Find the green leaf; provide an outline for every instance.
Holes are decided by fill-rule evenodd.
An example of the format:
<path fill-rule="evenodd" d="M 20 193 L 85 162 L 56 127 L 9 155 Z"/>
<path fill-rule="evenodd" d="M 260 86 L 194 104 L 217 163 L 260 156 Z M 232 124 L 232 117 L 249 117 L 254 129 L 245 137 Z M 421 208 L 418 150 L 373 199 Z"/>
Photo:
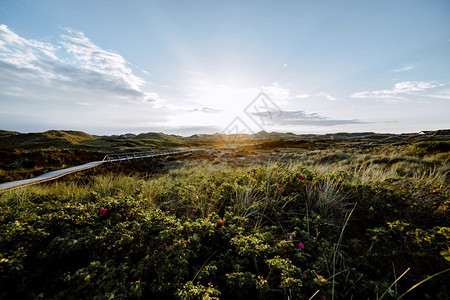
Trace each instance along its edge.
<path fill-rule="evenodd" d="M 448 261 L 450 261 L 450 252 L 447 248 L 447 250 L 444 250 L 439 253 Z"/>

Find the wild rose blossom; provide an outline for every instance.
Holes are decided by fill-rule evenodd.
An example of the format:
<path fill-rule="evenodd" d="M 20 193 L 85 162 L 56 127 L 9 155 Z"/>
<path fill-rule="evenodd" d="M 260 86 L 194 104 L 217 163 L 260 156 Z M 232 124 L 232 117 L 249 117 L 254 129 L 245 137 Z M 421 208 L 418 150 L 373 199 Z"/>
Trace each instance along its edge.
<path fill-rule="evenodd" d="M 304 245 L 302 242 L 299 242 L 297 245 L 300 250 L 304 249 L 305 246 Z"/>
<path fill-rule="evenodd" d="M 103 207 L 101 207 L 99 212 L 101 216 L 102 214 L 102 216 L 105 215 L 107 213 L 107 209 Z"/>
<path fill-rule="evenodd" d="M 305 178 L 304 174 L 303 176 L 302 174 L 300 177 L 301 180 L 304 180 Z"/>

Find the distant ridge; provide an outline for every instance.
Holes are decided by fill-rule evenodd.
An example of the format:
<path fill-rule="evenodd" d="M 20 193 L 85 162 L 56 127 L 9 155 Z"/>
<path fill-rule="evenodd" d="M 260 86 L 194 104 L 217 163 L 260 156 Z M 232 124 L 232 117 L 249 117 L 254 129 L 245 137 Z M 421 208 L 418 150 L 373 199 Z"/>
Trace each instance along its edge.
<path fill-rule="evenodd" d="M 24 133 L 1 131 L 0 138 L 0 148 L 24 148 L 22 149 L 37 148 L 64 147 L 80 143 L 87 140 L 94 140 L 96 137 L 80 131 L 71 131 L 51 130 L 41 133 Z"/>
<path fill-rule="evenodd" d="M 86 150 L 110 152 L 115 151 L 144 150 L 179 147 L 185 146 L 185 142 L 186 138 L 179 136 L 160 133 L 142 133 L 138 135 L 129 133 L 121 135 L 101 136 L 91 135 L 81 131 L 59 130 L 51 130 L 40 133 L 22 133 L 11 131 L 0 130 L 0 149 L 19 149 L 26 150 L 49 149 L 82 149 Z"/>
<path fill-rule="evenodd" d="M 210 145 L 231 144 L 241 143 L 246 144 L 270 143 L 276 145 L 295 145 L 304 141 L 311 141 L 324 140 L 341 141 L 358 140 L 365 141 L 369 140 L 378 141 L 386 140 L 390 142 L 412 137 L 418 140 L 426 140 L 428 136 L 437 139 L 445 139 L 450 133 L 448 129 L 416 133 L 394 134 L 369 132 L 349 133 L 345 132 L 319 135 L 311 134 L 302 134 L 271 132 L 262 131 L 252 134 L 236 134 L 228 135 L 216 133 L 212 134 L 197 134 L 187 137 L 157 132 L 152 132 L 136 134 L 129 133 L 120 135 L 103 136 L 91 135 L 81 131 L 59 130 L 51 130 L 40 133 L 21 133 L 13 131 L 0 130 L 0 149 L 42 150 L 47 149 L 78 149 L 102 152 L 133 151 L 142 151 L 156 149 L 196 146 L 202 145 L 206 146 Z"/>
<path fill-rule="evenodd" d="M 69 131 L 55 130 L 51 130 L 43 133 L 43 134 L 49 138 L 53 138 L 57 139 L 64 140 L 70 143 L 78 143 L 87 140 L 91 140 L 97 138 L 94 136 L 81 131 Z"/>

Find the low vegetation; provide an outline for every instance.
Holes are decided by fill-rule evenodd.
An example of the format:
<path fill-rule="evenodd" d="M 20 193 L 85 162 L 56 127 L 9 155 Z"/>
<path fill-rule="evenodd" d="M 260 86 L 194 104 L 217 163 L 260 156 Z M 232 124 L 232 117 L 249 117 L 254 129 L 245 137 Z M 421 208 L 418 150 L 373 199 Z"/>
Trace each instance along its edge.
<path fill-rule="evenodd" d="M 442 135 L 438 139 L 403 141 L 388 136 L 381 139 L 313 143 L 318 147 L 269 147 L 268 140 L 257 144 L 244 142 L 232 147 L 210 147 L 182 158 L 108 166 L 69 176 L 54 182 L 3 192 L 0 198 L 0 298 L 9 299 L 47 298 L 68 299 L 90 298 L 221 299 L 447 299 L 449 295 L 450 268 L 449 185 L 448 142 Z"/>

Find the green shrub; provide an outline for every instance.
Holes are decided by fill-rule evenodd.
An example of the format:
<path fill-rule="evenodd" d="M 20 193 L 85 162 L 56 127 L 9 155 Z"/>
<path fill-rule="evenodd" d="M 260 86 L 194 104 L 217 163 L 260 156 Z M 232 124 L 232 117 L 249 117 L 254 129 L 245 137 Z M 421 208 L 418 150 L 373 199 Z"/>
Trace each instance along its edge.
<path fill-rule="evenodd" d="M 0 299 L 52 298 L 68 299 L 91 298 L 121 298 L 244 299 L 252 298 L 267 299 L 290 298 L 309 299 L 313 294 L 336 299 L 378 297 L 384 293 L 390 297 L 396 297 L 421 280 L 448 268 L 449 231 L 445 224 L 447 219 L 448 191 L 438 179 L 419 184 L 424 178 L 396 178 L 380 181 L 356 181 L 351 171 L 318 174 L 300 165 L 274 163 L 263 167 L 228 169 L 202 165 L 196 170 L 194 166 L 144 181 L 129 177 L 98 178 L 86 186 L 71 186 L 69 194 L 61 183 L 23 189 L 5 193 L 1 197 L 0 216 Z M 410 293 L 413 297 L 442 297 L 448 295 L 448 272 L 432 279 Z M 412 269 L 392 287 L 393 281 L 408 268 Z M 355 207 L 350 218 L 346 218 L 351 207 Z"/>

